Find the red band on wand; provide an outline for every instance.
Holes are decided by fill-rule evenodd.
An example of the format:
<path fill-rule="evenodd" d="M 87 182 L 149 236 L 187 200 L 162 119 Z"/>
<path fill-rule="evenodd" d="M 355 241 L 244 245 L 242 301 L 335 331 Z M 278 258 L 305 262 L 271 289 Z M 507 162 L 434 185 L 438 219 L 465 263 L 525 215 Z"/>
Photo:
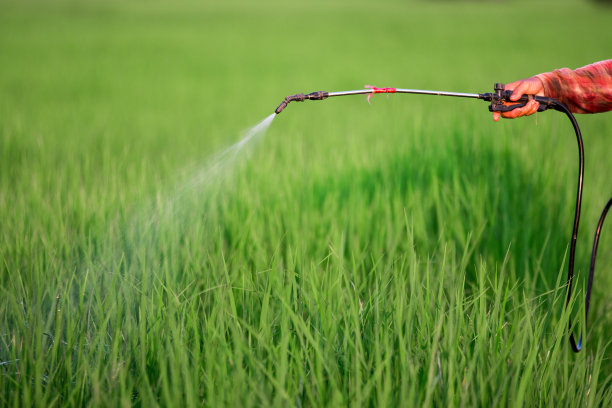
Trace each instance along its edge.
<path fill-rule="evenodd" d="M 374 86 L 368 85 L 363 86 L 366 88 L 372 89 L 372 93 L 367 95 L 367 100 L 370 104 L 370 100 L 373 95 L 373 94 L 380 93 L 386 93 L 388 99 L 388 94 L 390 93 L 394 93 L 396 92 L 396 88 L 384 87 L 386 88 L 379 88 Z"/>

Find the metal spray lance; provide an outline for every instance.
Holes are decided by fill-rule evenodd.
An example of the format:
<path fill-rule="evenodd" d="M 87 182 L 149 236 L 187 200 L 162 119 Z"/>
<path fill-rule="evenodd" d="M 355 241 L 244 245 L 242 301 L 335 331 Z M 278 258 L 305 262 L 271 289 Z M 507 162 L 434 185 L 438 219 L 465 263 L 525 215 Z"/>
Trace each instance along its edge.
<path fill-rule="evenodd" d="M 504 84 L 496 83 L 494 89 L 494 93 L 466 93 L 424 90 L 412 89 L 367 87 L 366 89 L 332 92 L 319 91 L 306 94 L 302 93 L 288 96 L 281 102 L 275 110 L 276 115 L 281 113 L 290 102 L 302 102 L 306 100 L 323 100 L 332 97 L 353 95 L 368 94 L 369 98 L 372 94 L 384 93 L 388 94 L 397 93 L 432 95 L 480 99 L 491 102 L 488 109 L 492 112 L 506 112 L 525 105 L 529 100 L 534 99 L 540 104 L 538 111 L 543 111 L 549 108 L 554 108 L 560 102 L 552 98 L 533 95 L 524 95 L 516 101 L 510 101 L 511 90 L 504 90 Z"/>

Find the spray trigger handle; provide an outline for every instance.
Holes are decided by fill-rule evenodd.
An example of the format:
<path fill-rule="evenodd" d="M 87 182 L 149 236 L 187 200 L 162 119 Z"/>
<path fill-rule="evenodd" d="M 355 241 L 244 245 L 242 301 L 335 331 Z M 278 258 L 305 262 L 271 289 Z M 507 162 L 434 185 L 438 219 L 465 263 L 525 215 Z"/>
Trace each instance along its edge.
<path fill-rule="evenodd" d="M 492 112 L 506 112 L 514 110 L 514 109 L 523 107 L 528 103 L 524 102 L 526 103 L 519 103 L 508 105 L 502 104 L 504 103 L 500 104 L 492 105 L 494 104 L 489 105 L 489 111 Z M 550 108 L 551 107 L 545 104 L 540 104 L 537 111 L 540 112 L 544 111 Z"/>
<path fill-rule="evenodd" d="M 544 111 L 550 108 L 555 108 L 557 101 L 553 98 L 534 95 L 522 95 L 517 101 L 510 100 L 513 91 L 504 89 L 504 84 L 500 83 L 496 83 L 494 87 L 494 93 L 488 93 L 482 94 L 482 99 L 484 99 L 491 102 L 489 106 L 489 111 L 494 112 L 506 112 L 511 111 L 517 108 L 523 107 L 532 99 L 539 103 L 538 112 Z"/>

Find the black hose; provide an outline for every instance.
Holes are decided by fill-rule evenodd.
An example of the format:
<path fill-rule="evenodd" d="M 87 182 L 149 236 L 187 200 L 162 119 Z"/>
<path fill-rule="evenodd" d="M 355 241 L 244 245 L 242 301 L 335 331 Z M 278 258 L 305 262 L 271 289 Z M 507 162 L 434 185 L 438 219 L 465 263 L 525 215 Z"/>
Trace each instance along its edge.
<path fill-rule="evenodd" d="M 579 154 L 579 158 L 578 181 L 573 229 L 571 238 L 567 284 L 567 294 L 565 308 L 567 308 L 571 298 L 574 275 L 575 253 L 580 218 L 582 198 L 584 167 L 584 154 L 583 141 L 580 129 L 574 116 L 565 105 L 556 101 L 552 107 L 557 110 L 566 114 L 572 123 L 577 139 Z M 585 312 L 584 333 L 587 329 L 588 313 L 589 309 L 594 275 L 595 263 L 601 229 L 608 211 L 612 205 L 612 197 L 602 211 L 596 230 L 594 239 L 585 300 Z M 570 333 L 570 341 L 573 351 L 578 353 L 582 348 L 583 335 L 581 330 L 581 334 L 577 343 L 571 330 L 572 328 L 571 317 L 568 324 L 568 329 Z"/>

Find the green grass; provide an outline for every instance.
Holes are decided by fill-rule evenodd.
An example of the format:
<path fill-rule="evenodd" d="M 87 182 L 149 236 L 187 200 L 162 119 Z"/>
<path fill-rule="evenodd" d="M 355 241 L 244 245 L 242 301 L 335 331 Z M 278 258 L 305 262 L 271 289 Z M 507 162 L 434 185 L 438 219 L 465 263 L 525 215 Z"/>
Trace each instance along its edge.
<path fill-rule="evenodd" d="M 339 406 L 611 406 L 612 395 L 610 268 L 612 264 L 612 231 L 603 230 L 586 349 L 573 355 L 566 331 L 569 314 L 564 312 L 566 261 L 575 194 L 576 148 L 570 125 L 559 113 L 545 113 L 521 120 L 493 123 L 484 102 L 407 95 L 376 96 L 369 106 L 361 96 L 292 104 L 275 119 L 267 135 L 212 179 L 210 167 L 215 153 L 239 140 L 243 131 L 271 113 L 285 95 L 304 91 L 357 89 L 363 84 L 470 92 L 488 92 L 494 84 L 565 66 L 574 68 L 610 56 L 612 9 L 577 0 L 561 2 L 321 2 L 126 2 L 0 2 L 0 406 Z M 581 325 L 584 279 L 595 222 L 610 194 L 611 114 L 578 116 L 586 140 L 585 194 L 576 268 L 580 277 L 572 304 L 572 317 Z"/>

